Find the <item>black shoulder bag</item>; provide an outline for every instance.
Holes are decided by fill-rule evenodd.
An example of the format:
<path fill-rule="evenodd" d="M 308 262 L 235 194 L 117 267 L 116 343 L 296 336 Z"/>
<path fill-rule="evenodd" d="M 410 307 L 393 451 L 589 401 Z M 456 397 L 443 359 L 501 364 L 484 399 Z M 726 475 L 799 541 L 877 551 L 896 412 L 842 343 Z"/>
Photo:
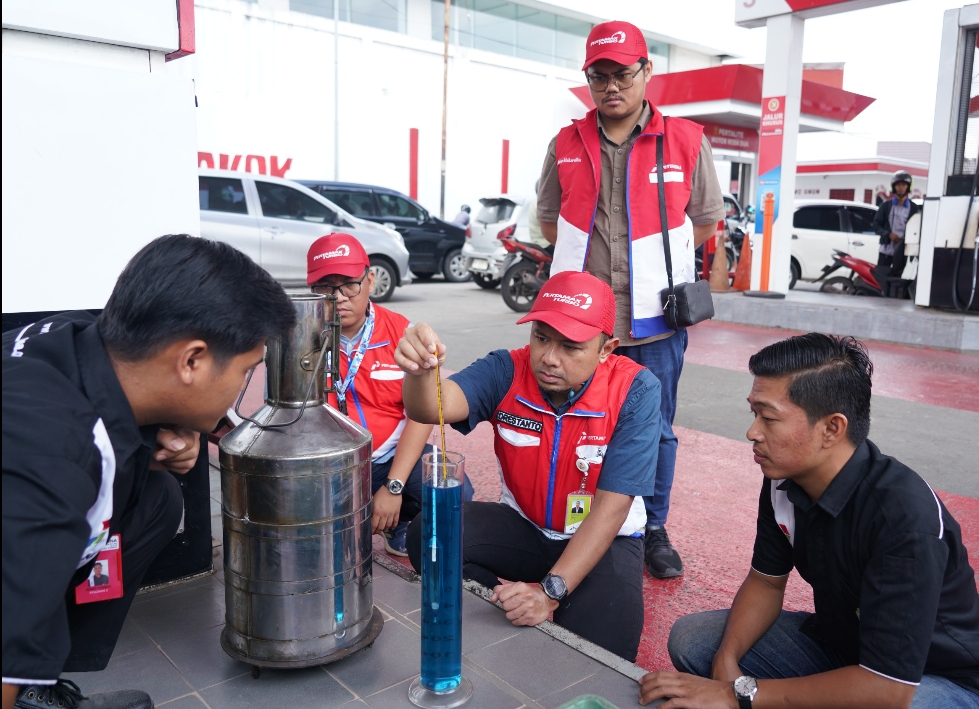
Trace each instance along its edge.
<path fill-rule="evenodd" d="M 684 327 L 688 327 L 714 317 L 714 308 L 708 281 L 701 280 L 690 283 L 684 283 L 674 286 L 664 181 L 664 163 L 665 117 L 664 118 L 664 135 L 658 136 L 656 148 L 658 194 L 663 244 L 669 287 L 660 293 L 666 324 L 674 330 Z"/>

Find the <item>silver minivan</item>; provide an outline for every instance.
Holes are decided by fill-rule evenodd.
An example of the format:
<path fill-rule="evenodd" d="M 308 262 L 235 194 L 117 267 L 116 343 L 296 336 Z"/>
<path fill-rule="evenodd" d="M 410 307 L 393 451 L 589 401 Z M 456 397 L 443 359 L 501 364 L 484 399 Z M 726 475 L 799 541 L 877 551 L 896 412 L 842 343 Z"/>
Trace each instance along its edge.
<path fill-rule="evenodd" d="M 471 220 L 471 235 L 467 236 L 462 251 L 466 269 L 472 273 L 474 281 L 483 288 L 492 289 L 499 285 L 503 275 L 503 266 L 507 253 L 499 239 L 501 232 L 505 236 L 511 236 L 521 241 L 529 241 L 529 208 L 535 201 L 531 198 L 507 194 L 479 199 L 481 207 Z"/>
<path fill-rule="evenodd" d="M 286 179 L 223 170 L 199 170 L 199 186 L 201 233 L 203 237 L 228 243 L 248 255 L 285 286 L 304 286 L 306 282 L 306 256 L 309 246 L 318 238 L 334 231 L 342 231 L 354 235 L 367 251 L 375 276 L 374 301 L 382 302 L 389 299 L 397 286 L 411 282 L 408 261 L 409 254 L 399 233 L 386 227 L 354 217 L 320 195 L 297 183 Z"/>

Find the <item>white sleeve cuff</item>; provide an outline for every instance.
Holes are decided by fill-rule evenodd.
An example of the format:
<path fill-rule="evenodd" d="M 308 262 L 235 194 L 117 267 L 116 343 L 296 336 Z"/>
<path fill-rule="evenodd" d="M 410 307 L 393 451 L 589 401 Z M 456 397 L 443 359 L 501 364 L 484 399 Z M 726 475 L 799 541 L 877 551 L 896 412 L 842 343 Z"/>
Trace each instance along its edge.
<path fill-rule="evenodd" d="M 21 685 L 53 685 L 57 683 L 58 679 L 30 679 L 16 678 L 2 677 L 2 684 Z"/>
<path fill-rule="evenodd" d="M 867 665 L 859 664 L 860 667 L 877 675 L 888 679 L 894 681 L 907 685 L 912 686 L 919 686 L 920 682 L 912 682 L 892 677 L 881 672 L 875 670 L 866 666 Z"/>

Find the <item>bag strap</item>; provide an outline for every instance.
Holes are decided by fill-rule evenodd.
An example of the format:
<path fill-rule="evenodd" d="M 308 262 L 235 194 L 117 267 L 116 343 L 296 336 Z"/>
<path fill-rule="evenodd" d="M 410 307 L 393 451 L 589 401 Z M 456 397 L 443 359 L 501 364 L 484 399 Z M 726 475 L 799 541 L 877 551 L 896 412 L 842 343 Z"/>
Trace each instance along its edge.
<path fill-rule="evenodd" d="M 662 240 L 669 286 L 669 291 L 667 307 L 676 308 L 675 291 L 672 270 L 672 263 L 668 224 L 664 177 L 664 151 L 666 118 L 664 115 L 664 134 L 657 136 L 656 152 L 658 193 Z"/>

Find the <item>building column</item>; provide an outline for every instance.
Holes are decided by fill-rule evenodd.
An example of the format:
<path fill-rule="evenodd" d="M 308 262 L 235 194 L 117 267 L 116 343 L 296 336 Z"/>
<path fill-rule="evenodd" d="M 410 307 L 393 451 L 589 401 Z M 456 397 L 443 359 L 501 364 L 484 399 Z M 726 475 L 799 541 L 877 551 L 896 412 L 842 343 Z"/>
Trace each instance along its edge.
<path fill-rule="evenodd" d="M 801 104 L 802 62 L 804 20 L 792 13 L 768 18 L 766 53 L 762 93 L 762 113 L 755 199 L 756 217 L 752 246 L 753 252 L 751 285 L 752 293 L 764 291 L 770 294 L 786 294 L 789 282 L 792 226 L 794 208 L 797 143 Z M 774 201 L 774 219 L 767 259 L 768 269 L 767 278 L 762 271 L 766 248 L 763 236 L 765 220 L 762 214 L 767 196 Z"/>
<path fill-rule="evenodd" d="M 406 5 L 406 12 L 407 16 L 406 27 L 406 31 L 407 35 L 418 39 L 429 40 L 433 40 L 432 29 L 432 15 L 431 0 L 407 0 Z"/>

